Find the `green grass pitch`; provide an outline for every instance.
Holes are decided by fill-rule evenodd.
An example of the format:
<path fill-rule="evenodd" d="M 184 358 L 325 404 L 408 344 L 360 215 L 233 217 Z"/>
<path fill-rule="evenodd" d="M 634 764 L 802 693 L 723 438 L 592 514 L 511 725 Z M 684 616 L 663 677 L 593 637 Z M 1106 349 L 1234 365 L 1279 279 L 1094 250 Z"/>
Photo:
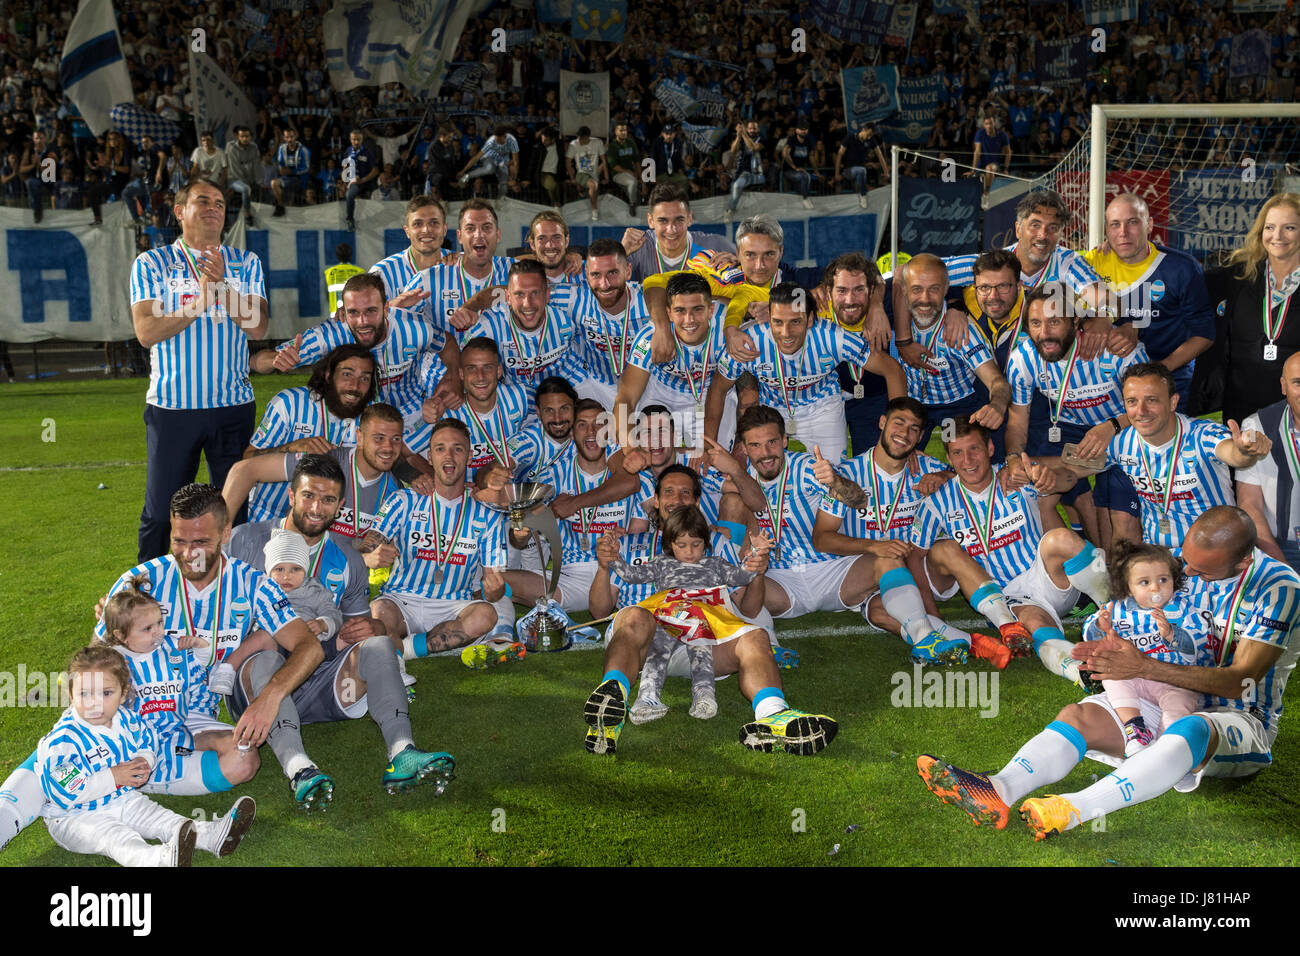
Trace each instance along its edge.
<path fill-rule="evenodd" d="M 974 769 L 996 769 L 1079 693 L 1032 661 L 1019 661 L 998 675 L 997 715 L 982 718 L 978 709 L 892 707 L 892 675 L 911 672 L 899 638 L 867 632 L 857 616 L 820 614 L 789 625 L 801 665 L 782 674 L 793 706 L 835 716 L 842 731 L 829 749 L 814 758 L 749 752 L 737 743 L 738 729 L 752 714 L 732 678 L 718 685 L 719 714 L 709 722 L 688 717 L 689 683 L 668 682 L 669 716 L 643 727 L 625 727 L 616 759 L 598 759 L 583 750 L 582 704 L 602 673 L 598 652 L 539 655 L 494 671 L 471 672 L 453 657 L 414 662 L 409 669 L 419 680 L 412 716 L 419 746 L 455 753 L 458 777 L 442 799 L 422 790 L 391 798 L 378 785 L 385 763 L 381 738 L 370 719 L 305 728 L 307 751 L 338 783 L 332 810 L 309 816 L 296 811 L 274 756 L 263 747 L 261 774 L 244 789 L 259 801 L 258 820 L 233 863 L 248 865 L 916 865 L 1284 865 L 1300 858 L 1300 734 L 1285 720 L 1272 768 L 1243 783 L 1208 780 L 1191 795 L 1169 794 L 1041 845 L 1016 818 L 1004 833 L 973 827 L 959 810 L 940 805 L 916 777 L 915 758 L 927 750 Z M 134 559 L 144 477 L 143 382 L 117 381 L 5 386 L 0 424 L 0 492 L 9 528 L 7 546 L 0 549 L 0 681 L 27 671 L 58 672 L 91 635 L 93 603 Z M 26 757 L 58 715 L 49 707 L 0 707 L 0 778 Z M 38 821 L 0 853 L 4 865 L 111 865 L 107 860 L 70 854 L 56 847 Z M 225 812 L 231 797 L 160 798 L 177 812 Z M 1055 789 L 1078 790 L 1107 768 L 1085 762 Z M 259 409 L 275 391 L 305 378 L 256 378 Z M 944 616 L 971 619 L 973 611 L 954 601 Z"/>

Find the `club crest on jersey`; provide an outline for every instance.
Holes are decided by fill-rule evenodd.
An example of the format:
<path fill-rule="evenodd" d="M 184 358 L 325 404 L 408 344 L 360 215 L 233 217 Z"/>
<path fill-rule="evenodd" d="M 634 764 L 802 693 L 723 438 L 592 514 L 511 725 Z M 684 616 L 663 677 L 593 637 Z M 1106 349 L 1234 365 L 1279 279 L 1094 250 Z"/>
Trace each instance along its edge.
<path fill-rule="evenodd" d="M 245 598 L 239 598 L 231 602 L 231 612 L 236 622 L 236 627 L 241 627 L 250 614 L 250 606 L 249 601 Z"/>
<path fill-rule="evenodd" d="M 1156 280 L 1150 285 L 1149 293 L 1151 301 L 1155 302 L 1160 300 L 1164 295 L 1166 291 L 1166 286 L 1162 280 Z"/>
<path fill-rule="evenodd" d="M 175 667 L 179 667 L 183 662 L 183 655 L 179 653 L 175 654 L 168 653 L 167 658 L 169 665 Z"/>
<path fill-rule="evenodd" d="M 333 569 L 327 573 L 326 578 L 327 586 L 331 587 L 342 584 L 345 576 L 343 569 Z"/>

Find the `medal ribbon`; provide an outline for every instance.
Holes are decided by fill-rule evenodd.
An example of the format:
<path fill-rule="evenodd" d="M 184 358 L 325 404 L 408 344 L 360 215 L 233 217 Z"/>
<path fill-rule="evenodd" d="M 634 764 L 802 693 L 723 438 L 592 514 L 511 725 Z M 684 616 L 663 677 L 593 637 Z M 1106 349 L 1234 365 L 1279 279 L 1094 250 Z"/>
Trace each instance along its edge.
<path fill-rule="evenodd" d="M 539 332 L 537 351 L 532 356 L 526 356 L 521 343 L 520 336 L 523 330 L 517 328 L 512 311 L 507 316 L 507 326 L 516 351 L 522 360 L 525 356 L 531 359 L 538 359 L 542 354 L 546 336 L 549 326 L 550 313 L 548 305 L 544 311 L 544 319 Z M 535 366 L 526 370 L 518 369 L 516 373 L 530 378 L 539 371 Z"/>
<path fill-rule="evenodd" d="M 320 414 L 323 420 L 323 425 L 322 436 L 328 441 L 330 441 L 330 416 L 326 404 L 322 399 L 317 402 Z"/>
<path fill-rule="evenodd" d="M 219 563 L 212 618 L 211 638 L 209 646 L 208 659 L 206 666 L 210 666 L 215 660 L 220 627 L 222 599 L 224 590 L 224 556 L 219 556 Z M 187 635 L 199 636 L 188 594 L 188 582 L 182 577 L 178 585 L 182 598 L 181 608 Z"/>
<path fill-rule="evenodd" d="M 183 239 L 178 239 L 178 244 L 182 252 L 182 255 L 196 282 L 201 282 L 200 273 L 197 264 L 197 257 Z"/>
<path fill-rule="evenodd" d="M 1283 299 L 1274 319 L 1272 307 L 1274 278 L 1270 262 L 1267 267 L 1266 284 L 1262 301 L 1264 330 L 1269 346 L 1273 346 L 1285 324 L 1290 302 L 1295 290 Z"/>
<path fill-rule="evenodd" d="M 788 458 L 783 464 L 779 482 L 776 504 L 774 508 L 772 499 L 768 496 L 766 488 L 763 489 L 764 496 L 769 506 L 769 512 L 773 529 L 773 542 L 775 549 L 779 552 L 783 526 L 783 517 L 789 471 Z"/>
<path fill-rule="evenodd" d="M 875 457 L 875 448 L 872 449 L 869 475 L 873 500 L 875 504 L 877 530 L 883 533 L 887 533 L 891 525 L 907 484 L 907 468 L 899 476 L 898 488 L 888 512 L 882 524 L 881 517 L 883 497 L 881 493 L 883 482 L 878 486 L 877 479 Z"/>
<path fill-rule="evenodd" d="M 465 406 L 478 430 L 484 437 L 494 458 L 503 466 L 508 467 L 508 459 L 506 448 L 504 422 L 502 419 L 501 432 L 503 437 L 500 452 L 493 441 L 487 427 L 477 414 L 467 399 Z M 501 411 L 499 397 L 492 416 L 497 416 Z"/>
<path fill-rule="evenodd" d="M 652 237 L 652 242 L 658 268 L 658 273 L 665 273 L 670 271 L 669 267 L 660 250 L 657 237 Z M 688 232 L 686 238 L 686 246 L 681 265 L 683 269 L 691 257 L 693 246 Z"/>
<path fill-rule="evenodd" d="M 535 478 L 553 465 L 558 459 L 571 445 L 573 441 L 572 436 L 563 443 L 559 445 L 555 453 L 544 463 L 540 465 L 535 465 L 530 472 L 530 477 Z M 547 440 L 544 435 L 543 441 Z"/>
<path fill-rule="evenodd" d="M 1179 459 L 1184 437 L 1181 416 L 1176 414 L 1177 432 L 1169 462 L 1169 473 L 1167 486 L 1162 496 L 1162 509 L 1167 516 L 1173 495 L 1174 481 L 1177 465 Z M 1138 444 L 1142 466 L 1153 491 L 1155 487 L 1153 472 L 1146 453 L 1147 444 L 1143 441 L 1139 440 Z"/>
<path fill-rule="evenodd" d="M 692 396 L 698 406 L 703 404 L 703 394 L 708 375 L 713 346 L 713 332 L 710 326 L 707 335 L 703 360 L 701 367 L 701 381 L 699 390 L 697 391 L 689 365 L 684 361 L 682 343 L 675 329 L 673 330 L 678 362 L 682 367 Z"/>
<path fill-rule="evenodd" d="M 1300 445 L 1293 431 L 1294 423 L 1289 406 L 1283 413 L 1282 431 L 1286 440 L 1284 447 L 1293 477 L 1300 479 Z"/>
<path fill-rule="evenodd" d="M 1071 349 L 1066 369 L 1058 386 L 1058 394 L 1052 414 L 1052 425 L 1056 426 L 1060 418 L 1065 398 L 1074 369 L 1079 343 L 1077 335 Z"/>
<path fill-rule="evenodd" d="M 981 530 L 974 501 L 967 493 L 960 480 L 956 484 L 971 525 L 975 532 L 983 548 L 985 557 L 990 557 L 990 543 L 993 538 L 994 512 L 994 505 L 996 501 L 997 485 L 996 473 L 991 483 L 985 525 L 985 529 Z"/>
<path fill-rule="evenodd" d="M 773 344 L 776 351 L 777 358 L 776 362 L 782 397 L 790 419 L 795 419 L 791 403 L 790 391 L 787 386 L 787 377 L 785 369 L 785 357 L 773 338 Z M 807 338 L 800 350 L 801 366 L 802 364 L 802 355 L 807 347 Z"/>
<path fill-rule="evenodd" d="M 307 570 L 307 578 L 316 577 L 323 552 L 323 547 L 326 539 L 323 533 L 321 539 L 317 544 L 314 549 L 309 549 L 309 566 Z M 289 528 L 290 517 L 286 516 L 282 521 L 280 527 L 284 530 L 298 530 Z M 314 557 L 310 552 L 314 550 Z"/>
<path fill-rule="evenodd" d="M 1223 666 L 1235 637 L 1235 628 L 1236 620 L 1241 604 L 1245 598 L 1246 586 L 1254 575 L 1256 567 L 1253 555 L 1251 561 L 1242 573 L 1233 592 L 1229 602 L 1223 642 L 1217 661 L 1219 666 Z"/>
<path fill-rule="evenodd" d="M 613 339 L 607 336 L 607 360 L 610 366 L 613 376 L 616 381 L 620 380 L 626 366 L 628 343 L 628 331 L 630 320 L 631 296 L 630 290 L 626 290 L 627 301 L 623 315 L 619 354 L 616 359 Z"/>
<path fill-rule="evenodd" d="M 599 506 L 594 506 L 590 508 L 580 508 L 578 512 L 579 520 L 579 531 L 584 537 L 584 547 L 591 548 L 591 526 L 594 521 Z M 608 477 L 609 471 L 607 466 L 602 472 L 590 488 L 584 488 L 582 482 L 582 475 L 578 465 L 576 454 L 572 460 L 574 486 L 578 495 L 595 488 Z"/>
<path fill-rule="evenodd" d="M 441 546 L 441 519 L 438 512 L 438 503 L 439 497 L 436 491 L 432 496 L 432 507 L 435 531 L 434 535 L 435 553 L 435 569 L 444 572 L 457 544 L 463 527 L 464 519 L 468 509 L 466 505 L 469 493 L 466 489 L 462 494 L 459 511 L 452 537 L 450 539 L 447 549 L 443 552 Z"/>
<path fill-rule="evenodd" d="M 358 452 L 354 449 L 350 458 L 352 494 L 352 526 L 354 539 L 360 535 L 359 489 L 361 480 L 357 462 Z"/>

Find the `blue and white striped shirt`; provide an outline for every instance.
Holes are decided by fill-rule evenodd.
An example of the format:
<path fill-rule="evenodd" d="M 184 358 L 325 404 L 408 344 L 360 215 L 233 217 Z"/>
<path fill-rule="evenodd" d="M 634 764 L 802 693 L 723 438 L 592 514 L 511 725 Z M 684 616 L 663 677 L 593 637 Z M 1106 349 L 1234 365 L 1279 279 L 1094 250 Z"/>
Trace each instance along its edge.
<path fill-rule="evenodd" d="M 206 646 L 182 652 L 194 657 L 205 671 L 233 651 L 251 631 L 260 628 L 273 636 L 296 617 L 287 598 L 277 584 L 262 572 L 235 558 L 225 558 L 218 576 L 201 592 L 196 592 L 182 577 L 173 556 L 168 554 L 139 565 L 119 577 L 109 592 L 111 596 L 130 584 L 136 576 L 146 577 L 141 589 L 160 603 L 165 633 L 174 638 L 188 633 L 185 618 L 185 598 L 187 594 L 195 632 L 207 642 Z M 216 715 L 219 700 L 208 692 L 204 701 L 190 700 L 190 710 Z M 94 630 L 95 640 L 103 640 L 105 632 L 102 620 Z M 214 629 L 216 633 L 215 647 L 212 640 Z"/>
<path fill-rule="evenodd" d="M 506 564 L 506 516 L 478 502 L 467 490 L 460 499 L 446 499 L 436 495 L 436 515 L 434 498 L 406 490 L 388 498 L 374 526 L 399 551 L 391 574 L 380 593 L 410 594 L 433 599 L 468 601 L 481 586 L 483 567 L 504 568 Z M 442 579 L 435 582 L 435 572 L 442 570 Z"/>
<path fill-rule="evenodd" d="M 1139 497 L 1144 540 L 1178 550 L 1192 523 L 1209 508 L 1220 505 L 1235 505 L 1235 496 L 1230 482 L 1229 469 L 1215 454 L 1215 449 L 1220 442 L 1231 437 L 1229 430 L 1217 423 L 1202 419 L 1194 419 L 1178 414 L 1183 430 L 1183 443 L 1176 469 L 1168 517 L 1170 532 L 1162 534 L 1158 524 L 1165 515 L 1163 501 L 1168 485 L 1169 467 L 1175 439 L 1159 447 L 1149 446 L 1131 425 L 1113 438 L 1107 447 L 1107 462 L 1118 466 L 1130 478 Z M 1153 470 L 1149 477 L 1147 467 Z"/>
<path fill-rule="evenodd" d="M 1245 594 L 1235 617 L 1231 644 L 1223 664 L 1231 664 L 1237 646 L 1244 640 L 1257 641 L 1282 648 L 1282 655 L 1246 699 L 1231 699 L 1207 696 L 1207 706 L 1227 707 L 1252 713 L 1262 723 L 1270 742 L 1275 738 L 1283 708 L 1283 699 L 1286 683 L 1300 653 L 1300 642 L 1295 638 L 1300 625 L 1300 577 L 1288 566 L 1255 549 L 1252 563 L 1247 572 Z M 1223 648 L 1233 596 L 1242 577 L 1235 574 L 1230 578 L 1208 582 L 1189 576 L 1186 587 L 1190 601 L 1201 614 L 1213 616 L 1214 629 L 1209 639 L 1209 651 L 1216 662 Z M 1260 755 L 1261 762 L 1267 762 L 1267 755 Z"/>
<path fill-rule="evenodd" d="M 743 371 L 751 371 L 759 381 L 761 403 L 781 411 L 810 407 L 841 395 L 837 367 L 842 362 L 861 368 L 869 358 L 870 348 L 860 335 L 843 329 L 838 323 L 819 321 L 811 324 L 800 352 L 792 356 L 780 352 L 768 323 L 762 323 L 748 330 L 759 356 L 748 362 L 737 362 L 725 350 L 719 361 L 719 374 L 734 382 Z"/>
<path fill-rule="evenodd" d="M 648 372 L 650 377 L 675 394 L 681 396 L 683 405 L 694 402 L 703 403 L 714 371 L 725 352 L 725 332 L 724 323 L 726 302 L 718 302 L 710 318 L 708 334 L 699 345 L 686 345 L 676 339 L 676 355 L 664 365 L 653 362 L 650 355 L 650 345 L 653 334 L 653 326 L 644 327 L 635 335 L 628 357 L 628 364 Z M 701 366 L 707 355 L 708 362 L 707 375 Z"/>
<path fill-rule="evenodd" d="M 412 259 L 409 246 L 407 249 L 381 260 L 373 265 L 367 272 L 381 276 L 384 284 L 386 299 L 392 299 L 404 292 L 419 275 L 421 270 L 417 269 Z"/>
<path fill-rule="evenodd" d="M 757 526 L 775 540 L 777 546 L 770 559 L 770 568 L 788 569 L 830 560 L 836 557 L 816 550 L 812 542 L 813 525 L 826 487 L 819 482 L 813 472 L 815 460 L 812 455 L 802 452 L 787 451 L 782 472 L 769 481 L 762 480 L 751 462 L 747 465 L 748 472 L 760 484 L 769 506 L 755 515 Z M 779 506 L 780 510 L 779 529 L 774 527 L 773 516 Z"/>
<path fill-rule="evenodd" d="M 329 453 L 339 464 L 345 478 L 343 494 L 338 513 L 329 530 L 333 534 L 349 540 L 360 538 L 371 527 L 385 500 L 403 488 L 400 480 L 389 471 L 382 471 L 376 478 L 368 480 L 361 478 L 355 448 L 334 448 Z M 287 482 L 302 455 L 298 453 L 285 453 L 284 465 Z M 360 480 L 354 484 L 354 466 L 358 469 L 355 477 Z"/>
<path fill-rule="evenodd" d="M 576 326 L 571 349 L 562 374 L 571 381 L 579 381 L 585 376 L 616 389 L 620 378 L 613 366 L 624 367 L 635 335 L 651 321 L 639 283 L 628 282 L 625 310 L 616 314 L 605 312 L 589 288 L 584 285 L 575 296 Z"/>
<path fill-rule="evenodd" d="M 419 367 L 422 353 L 427 350 L 439 351 L 447 340 L 441 332 L 401 310 L 390 310 L 386 320 L 387 332 L 383 341 L 370 350 L 376 361 L 375 373 L 378 379 L 377 401 L 394 405 L 405 417 L 418 411 L 425 397 L 420 388 Z M 343 320 L 331 319 L 302 333 L 297 368 L 311 365 L 340 345 L 354 344 L 356 340 L 350 327 Z"/>
<path fill-rule="evenodd" d="M 509 439 L 507 450 L 516 474 L 523 480 L 556 484 L 555 465 L 563 458 L 573 452 L 573 441 L 571 436 L 558 443 L 549 436 L 541 422 L 532 417 Z"/>
<path fill-rule="evenodd" d="M 429 297 L 414 306 L 411 310 L 431 326 L 447 334 L 454 334 L 459 344 L 464 344 L 468 337 L 467 333 L 458 331 L 451 325 L 450 316 L 471 297 L 489 285 L 506 285 L 512 258 L 494 255 L 489 275 L 482 279 L 473 278 L 459 265 L 437 265 L 421 272 L 404 287 L 402 291 L 416 289 L 430 293 Z"/>
<path fill-rule="evenodd" d="M 524 426 L 529 419 L 529 392 L 522 385 L 500 382 L 497 387 L 496 403 L 492 410 L 486 413 L 473 412 L 467 399 L 456 409 L 444 413 L 443 417 L 459 420 L 467 426 L 470 436 L 470 455 L 467 474 L 471 481 L 479 468 L 498 461 L 498 455 L 507 453 L 510 441 Z M 406 440 L 408 447 L 417 454 L 427 456 L 434 425 L 425 423 L 415 429 Z"/>
<path fill-rule="evenodd" d="M 345 448 L 355 447 L 357 419 L 353 418 L 339 418 L 331 413 L 320 398 L 305 385 L 281 390 L 268 402 L 261 421 L 249 444 L 258 449 L 274 449 L 304 437 L 322 436 L 333 445 Z M 266 482 L 255 485 L 248 502 L 248 521 L 255 522 L 279 518 L 287 513 L 289 507 L 288 482 Z"/>
<path fill-rule="evenodd" d="M 1000 586 L 1004 587 L 1032 566 L 1037 555 L 1043 531 L 1037 492 L 1033 485 L 1026 485 L 1008 494 L 1003 491 L 997 479 L 1001 466 L 995 465 L 989 487 L 977 492 L 965 487 L 958 479 L 951 480 L 927 499 L 913 522 L 910 541 L 917 547 L 928 550 L 938 538 L 951 538 L 964 548 Z M 971 514 L 962 496 L 963 490 L 976 513 Z M 992 496 L 992 531 L 989 535 L 990 492 Z M 988 554 L 981 536 L 988 534 Z"/>
<path fill-rule="evenodd" d="M 836 470 L 859 485 L 867 495 L 867 502 L 861 507 L 852 509 L 828 494 L 823 494 L 819 510 L 842 520 L 839 532 L 850 537 L 872 540 L 908 540 L 914 520 L 926 499 L 916 487 L 924 475 L 946 471 L 946 465 L 928 455 L 917 453 L 919 470 L 913 471 L 909 465 L 895 475 L 889 475 L 874 465 L 873 450 L 835 464 Z M 875 484 L 871 481 L 874 472 Z M 878 491 L 880 500 L 875 500 Z"/>
<path fill-rule="evenodd" d="M 1026 335 L 1012 351 L 1006 374 L 1012 390 L 1012 404 L 1019 406 L 1031 405 L 1035 389 L 1046 396 L 1053 414 L 1060 389 L 1069 368 L 1070 377 L 1059 421 L 1089 427 L 1125 413 L 1119 378 L 1130 365 L 1150 361 L 1145 349 L 1140 343 L 1127 357 L 1118 358 L 1106 350 L 1089 362 L 1077 358 L 1071 368 L 1066 358 L 1049 364 L 1041 356 L 1030 339 Z"/>
<path fill-rule="evenodd" d="M 151 375 L 145 403 L 163 408 L 191 410 L 241 405 L 255 401 L 249 375 L 249 341 L 239 321 L 231 318 L 225 304 L 235 296 L 267 299 L 262 264 L 255 253 L 221 245 L 227 292 L 184 329 L 150 347 Z M 155 299 L 158 315 L 174 315 L 200 294 L 200 286 L 180 248 L 180 239 L 171 245 L 140 253 L 133 262 L 130 284 L 131 305 Z"/>
<path fill-rule="evenodd" d="M 895 345 L 891 343 L 891 354 L 903 367 L 907 380 L 908 394 L 927 406 L 947 405 L 961 400 L 973 394 L 977 367 L 994 362 L 992 350 L 982 333 L 974 323 L 968 324 L 966 342 L 958 349 L 951 348 L 943 340 L 942 328 L 931 327 L 923 332 L 912 319 L 911 328 L 913 340 L 929 347 L 924 370 L 915 368 L 902 360 Z"/>
<path fill-rule="evenodd" d="M 1096 272 L 1080 254 L 1058 244 L 1045 266 L 1033 275 L 1021 274 L 1022 284 L 1029 289 L 1047 282 L 1061 281 L 1065 283 L 1077 294 L 1082 294 L 1084 290 L 1100 281 Z M 950 289 L 974 285 L 974 265 L 978 257 L 975 253 L 959 256 L 945 257 L 943 261 L 947 265 Z M 1004 249 L 1014 252 L 1019 243 L 1013 243 Z"/>
<path fill-rule="evenodd" d="M 1172 629 L 1168 641 L 1160 636 L 1158 623 L 1150 610 L 1142 608 L 1130 597 L 1109 602 L 1113 630 L 1121 638 L 1133 644 L 1145 654 L 1163 662 L 1181 665 L 1211 666 L 1215 663 L 1209 651 L 1209 635 L 1207 623 L 1182 593 L 1175 593 L 1171 600 L 1162 610 Z M 1105 635 L 1097 621 L 1101 612 L 1097 610 L 1086 620 L 1083 629 L 1083 639 L 1087 641 L 1101 640 Z"/>
<path fill-rule="evenodd" d="M 542 324 L 536 329 L 529 331 L 519 326 L 507 304 L 480 312 L 479 321 L 465 333 L 465 340 L 482 335 L 493 339 L 499 346 L 504 382 L 515 383 L 526 388 L 531 412 L 537 387 L 544 378 L 561 373 L 574 333 L 575 321 L 573 312 L 553 306 L 547 306 Z"/>
<path fill-rule="evenodd" d="M 634 494 L 612 503 L 579 510 L 568 519 L 559 523 L 563 564 L 574 564 L 595 561 L 595 543 L 605 532 L 620 528 L 626 529 L 629 521 L 635 514 Z M 589 474 L 579 469 L 575 447 L 569 444 L 568 451 L 553 466 L 557 491 L 561 494 L 578 495 L 595 489 L 609 477 L 608 467 L 595 474 Z"/>
<path fill-rule="evenodd" d="M 152 731 L 134 712 L 124 706 L 119 708 L 108 726 L 93 726 L 82 720 L 71 707 L 65 710 L 50 732 L 39 742 L 36 752 L 42 787 L 46 800 L 43 816 L 56 818 L 75 813 L 102 809 L 135 788 L 114 786 L 106 794 L 103 788 L 112 786 L 112 781 L 101 778 L 88 787 L 99 774 L 110 774 L 114 765 L 143 757 L 153 766 L 157 760 L 157 744 Z M 92 799 L 86 799 L 91 792 L 103 794 Z"/>
<path fill-rule="evenodd" d="M 309 172 L 310 164 L 310 150 L 300 142 L 292 157 L 289 153 L 286 144 L 281 143 L 276 152 L 275 160 L 278 174 L 278 167 L 284 167 L 292 169 L 296 175 L 304 175 Z"/>

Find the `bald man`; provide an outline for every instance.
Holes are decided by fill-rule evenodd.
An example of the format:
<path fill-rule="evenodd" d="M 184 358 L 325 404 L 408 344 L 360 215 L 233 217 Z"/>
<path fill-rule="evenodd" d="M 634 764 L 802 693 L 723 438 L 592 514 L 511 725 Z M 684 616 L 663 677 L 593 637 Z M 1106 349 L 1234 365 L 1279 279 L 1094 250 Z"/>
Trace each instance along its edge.
<path fill-rule="evenodd" d="M 1116 295 L 1114 327 L 1108 339 L 1107 348 L 1117 356 L 1126 356 L 1141 342 L 1153 362 L 1160 362 L 1174 374 L 1177 392 L 1186 407 L 1196 357 L 1210 347 L 1215 336 L 1215 322 L 1204 277 L 1199 263 L 1189 254 L 1151 243 L 1152 220 L 1146 201 L 1132 193 L 1121 193 L 1107 205 L 1105 215 L 1106 246 L 1081 254 Z"/>
<path fill-rule="evenodd" d="M 1300 353 L 1294 353 L 1284 364 L 1280 382 L 1283 399 L 1248 416 L 1242 426 L 1243 433 L 1252 430 L 1262 432 L 1272 443 L 1270 453 L 1248 468 L 1239 469 L 1236 474 L 1237 503 L 1254 521 L 1260 550 L 1294 568 L 1300 568 L 1300 473 Z"/>
<path fill-rule="evenodd" d="M 1065 707 L 1043 731 L 1026 743 L 1000 772 L 990 775 L 966 771 L 923 754 L 917 767 L 928 788 L 945 802 L 959 804 L 976 824 L 1005 828 L 1011 805 L 1035 790 L 1063 779 L 1086 755 L 1119 769 L 1080 792 L 1031 798 L 1019 810 L 1038 841 L 1175 789 L 1183 793 L 1197 788 L 1202 776 L 1237 777 L 1252 775 L 1271 763 L 1286 682 L 1300 652 L 1300 576 L 1256 547 L 1255 524 L 1246 512 L 1230 505 L 1209 508 L 1191 527 L 1182 546 L 1188 578 L 1183 591 L 1207 629 L 1203 635 L 1216 662 L 1213 666 L 1176 665 L 1158 661 L 1108 630 L 1102 640 L 1075 645 L 1074 657 L 1099 680 L 1148 679 L 1204 694 L 1201 710 L 1171 723 L 1148 747 L 1124 761 L 1124 727 L 1104 692 Z M 1144 719 L 1152 728 L 1161 724 L 1158 706 L 1142 703 Z"/>

